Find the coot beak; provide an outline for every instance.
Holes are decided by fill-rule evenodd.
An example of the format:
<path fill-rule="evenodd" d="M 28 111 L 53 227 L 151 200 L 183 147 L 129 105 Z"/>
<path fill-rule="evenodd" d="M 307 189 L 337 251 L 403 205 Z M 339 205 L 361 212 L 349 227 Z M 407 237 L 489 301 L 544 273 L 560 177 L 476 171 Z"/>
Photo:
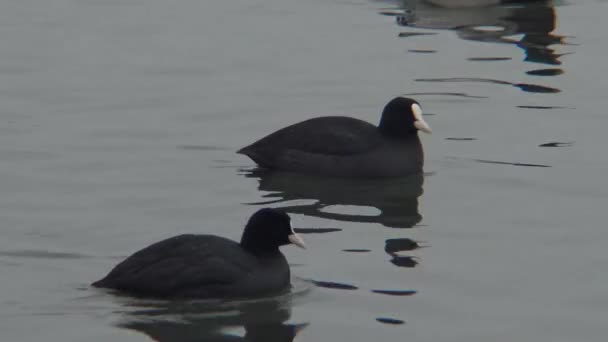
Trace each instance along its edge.
<path fill-rule="evenodd" d="M 288 240 L 293 244 L 303 249 L 306 249 L 306 246 L 304 242 L 300 236 L 294 233 L 288 236 Z"/>
<path fill-rule="evenodd" d="M 423 120 L 416 120 L 418 121 L 414 121 L 414 126 L 419 130 L 426 133 L 431 134 L 432 132 L 432 131 L 429 125 Z"/>
<path fill-rule="evenodd" d="M 422 115 L 423 115 L 421 107 L 416 103 L 414 103 L 411 107 L 412 112 L 414 117 L 414 126 L 419 130 L 426 133 L 430 134 L 433 132 L 432 131 L 429 125 L 427 124 Z"/>

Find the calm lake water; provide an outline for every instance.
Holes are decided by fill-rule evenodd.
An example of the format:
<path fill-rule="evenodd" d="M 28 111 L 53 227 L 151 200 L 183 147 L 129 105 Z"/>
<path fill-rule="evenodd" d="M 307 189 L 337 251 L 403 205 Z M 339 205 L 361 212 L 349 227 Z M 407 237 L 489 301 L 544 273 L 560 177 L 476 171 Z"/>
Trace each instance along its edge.
<path fill-rule="evenodd" d="M 608 152 L 608 101 L 606 0 L 566 1 L 530 6 L 446 10 L 411 1 L 331 0 L 164 1 L 152 0 L 22 0 L 0 4 L 0 274 L 0 341 L 292 341 L 331 341 L 605 341 L 608 315 L 608 231 L 606 227 Z M 286 207 L 305 236 L 310 249 L 284 248 L 295 276 L 293 295 L 248 303 L 163 303 L 120 298 L 88 287 L 129 253 L 161 239 L 185 232 L 211 233 L 237 239 L 247 217 L 260 206 Z M 320 115 L 349 115 L 376 123 L 384 103 L 399 94 L 409 94 L 420 102 L 435 133 L 422 137 L 427 159 L 424 176 L 384 181 L 326 180 L 261 172 L 236 149 L 293 122 Z"/>

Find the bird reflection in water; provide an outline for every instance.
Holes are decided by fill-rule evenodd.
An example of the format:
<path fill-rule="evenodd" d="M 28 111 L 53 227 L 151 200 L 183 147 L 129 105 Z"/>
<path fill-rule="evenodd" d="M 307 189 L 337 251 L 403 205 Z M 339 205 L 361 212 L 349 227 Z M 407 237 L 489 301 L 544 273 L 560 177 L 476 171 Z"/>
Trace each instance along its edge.
<path fill-rule="evenodd" d="M 556 27 L 556 16 L 553 1 L 539 1 L 530 3 L 506 6 L 494 6 L 474 8 L 443 8 L 434 6 L 424 1 L 399 1 L 399 9 L 381 11 L 383 15 L 395 16 L 398 25 L 408 27 L 431 29 L 454 30 L 461 39 L 506 44 L 512 44 L 524 50 L 526 56 L 524 61 L 553 65 L 560 65 L 559 57 L 561 56 L 550 46 L 564 43 L 564 37 L 553 33 Z M 513 37 L 520 35 L 520 40 Z"/>
<path fill-rule="evenodd" d="M 400 253 L 407 251 L 412 251 L 418 249 L 422 247 L 419 243 L 411 239 L 407 238 L 397 238 L 395 239 L 390 239 L 386 240 L 384 249 L 387 254 L 393 258 L 389 261 L 394 265 L 400 267 L 412 268 L 416 266 L 418 262 L 417 258 L 407 255 L 403 255 Z"/>
<path fill-rule="evenodd" d="M 325 178 L 298 174 L 273 171 L 258 168 L 244 172 L 246 177 L 259 179 L 259 190 L 269 192 L 263 196 L 269 201 L 249 204 L 259 205 L 264 204 L 282 204 L 281 209 L 291 214 L 298 214 L 347 222 L 377 223 L 390 228 L 411 228 L 420 222 L 422 218 L 418 208 L 418 197 L 422 195 L 424 175 L 418 174 L 401 178 L 381 179 L 365 179 Z M 327 210 L 331 206 L 346 206 L 373 207 L 380 211 L 378 215 L 367 215 L 347 213 L 341 213 Z M 287 201 L 308 200 L 314 202 L 307 204 L 289 204 Z"/>
<path fill-rule="evenodd" d="M 127 321 L 118 324 L 119 327 L 140 332 L 157 342 L 266 342 L 270 341 L 281 342 L 292 342 L 299 332 L 308 326 L 308 324 L 287 324 L 291 314 L 289 306 L 279 301 L 265 301 L 252 303 L 241 303 L 233 307 L 224 307 L 220 310 L 196 302 L 179 304 L 171 303 L 164 307 L 149 308 L 128 314 Z M 244 335 L 230 332 L 238 329 L 234 328 L 244 328 Z"/>
<path fill-rule="evenodd" d="M 422 219 L 418 206 L 418 199 L 423 193 L 424 174 L 416 174 L 401 178 L 373 179 L 327 178 L 255 168 L 242 171 L 246 177 L 259 179 L 258 189 L 268 193 L 263 196 L 267 201 L 248 204 L 257 205 L 279 204 L 281 209 L 290 214 L 297 214 L 346 222 L 376 223 L 391 228 L 411 228 L 417 225 Z M 397 250 L 385 248 L 385 252 L 392 258 L 388 261 L 395 266 L 408 268 L 415 267 L 418 263 L 417 259 L 411 256 L 396 254 Z M 332 206 L 350 206 L 375 208 L 380 212 L 376 215 L 364 215 L 357 213 L 338 212 L 327 210 Z M 295 229 L 299 233 L 325 233 L 341 231 L 341 229 L 324 228 L 305 229 Z M 386 244 L 393 246 L 398 245 L 402 247 L 412 241 L 406 238 L 386 240 Z M 346 249 L 345 252 L 365 252 L 370 250 L 364 249 Z M 398 248 L 398 251 L 412 250 L 418 247 Z M 292 205 L 288 202 L 299 202 Z"/>

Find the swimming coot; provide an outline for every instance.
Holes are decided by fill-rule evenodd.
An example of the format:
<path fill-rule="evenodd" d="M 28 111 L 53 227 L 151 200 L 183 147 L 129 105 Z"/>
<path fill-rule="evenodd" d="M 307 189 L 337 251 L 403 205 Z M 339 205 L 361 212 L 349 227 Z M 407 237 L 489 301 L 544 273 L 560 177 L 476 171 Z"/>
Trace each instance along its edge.
<path fill-rule="evenodd" d="M 422 117 L 422 111 L 418 102 L 410 98 L 398 97 L 390 101 L 384 108 L 379 125 L 375 126 L 367 122 L 349 117 L 335 116 L 319 117 L 300 122 L 279 130 L 236 152 L 248 156 L 261 167 L 271 169 L 330 176 L 366 178 L 395 177 L 422 172 L 424 157 L 422 147 L 417 132 L 422 131 L 431 134 L 431 129 Z"/>
<path fill-rule="evenodd" d="M 120 263 L 104 278 L 93 283 L 95 287 L 115 289 L 137 296 L 164 298 L 219 298 L 252 297 L 283 292 L 290 288 L 290 269 L 284 256 L 279 250 L 279 246 L 292 243 L 304 249 L 304 242 L 291 228 L 289 215 L 276 209 L 264 208 L 253 214 L 245 226 L 240 243 L 219 236 L 186 234 L 173 237 L 153 244 L 135 253 Z"/>

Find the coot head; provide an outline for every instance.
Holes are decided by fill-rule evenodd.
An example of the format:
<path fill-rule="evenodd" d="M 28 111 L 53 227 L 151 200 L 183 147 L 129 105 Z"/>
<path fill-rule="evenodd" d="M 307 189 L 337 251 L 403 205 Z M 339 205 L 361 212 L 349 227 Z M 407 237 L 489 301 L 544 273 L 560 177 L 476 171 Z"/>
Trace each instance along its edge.
<path fill-rule="evenodd" d="M 273 253 L 278 251 L 278 247 L 289 244 L 294 244 L 301 248 L 305 248 L 304 242 L 292 229 L 289 216 L 284 212 L 276 209 L 268 208 L 264 208 L 259 210 L 251 216 L 245 227 L 240 244 L 247 250 L 255 254 Z"/>
<path fill-rule="evenodd" d="M 389 102 L 385 107 L 383 111 L 379 126 L 380 131 L 387 136 L 401 138 L 405 138 L 416 135 L 419 130 L 431 134 L 431 127 L 423 119 L 421 106 L 418 102 L 412 99 L 403 97 L 396 97 Z"/>

